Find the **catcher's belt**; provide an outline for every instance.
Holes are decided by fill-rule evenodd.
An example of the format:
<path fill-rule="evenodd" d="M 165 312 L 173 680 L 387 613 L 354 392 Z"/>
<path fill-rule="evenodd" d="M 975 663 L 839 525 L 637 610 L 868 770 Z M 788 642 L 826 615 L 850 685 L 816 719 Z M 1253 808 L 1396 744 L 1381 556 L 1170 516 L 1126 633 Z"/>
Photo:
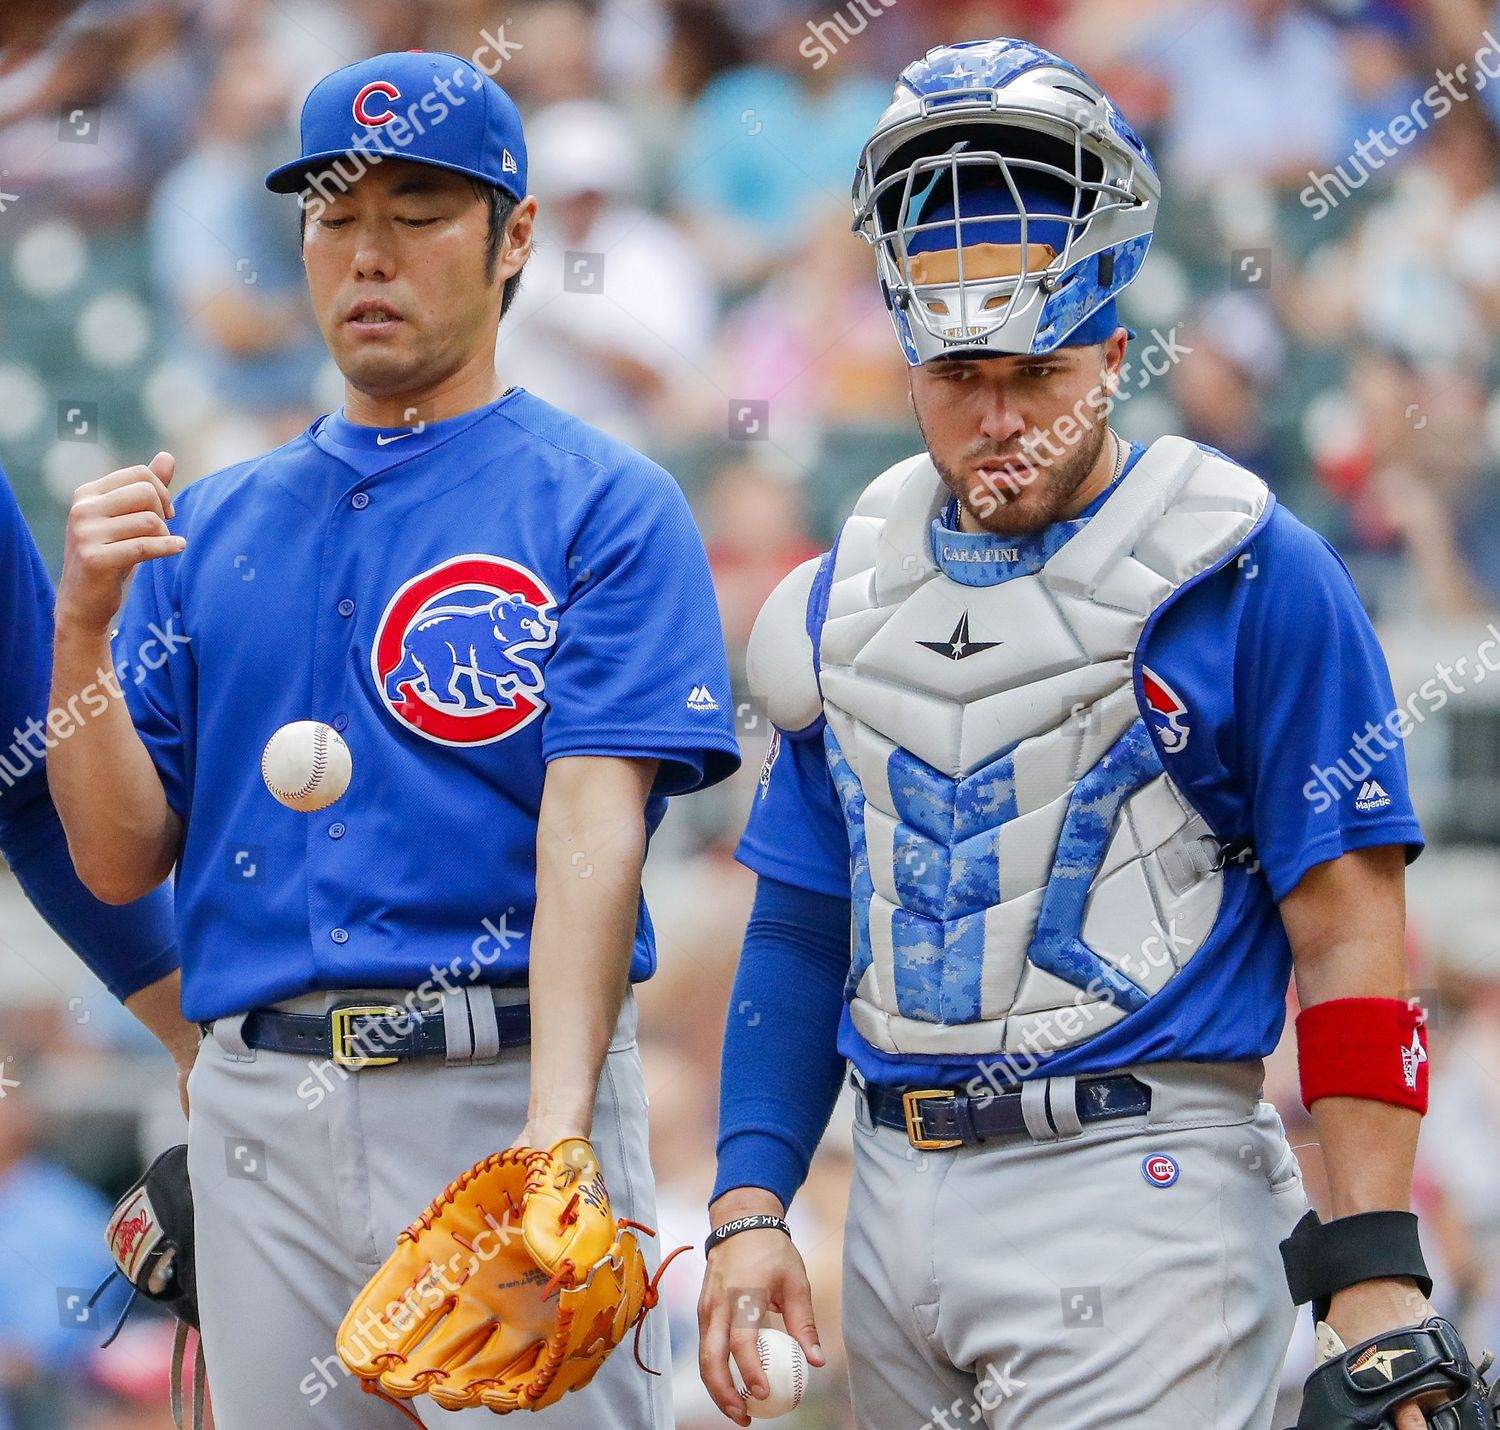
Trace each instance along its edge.
<path fill-rule="evenodd" d="M 626 1219 L 614 1220 L 595 1153 L 586 1140 L 574 1138 L 547 1150 L 517 1147 L 491 1155 L 458 1177 L 397 1239 L 397 1248 L 357 1297 L 337 1334 L 338 1355 L 366 1389 L 392 1401 L 416 1422 L 404 1402 L 424 1393 L 446 1410 L 484 1406 L 498 1413 L 545 1408 L 589 1382 L 632 1326 L 636 1329 L 638 1363 L 640 1322 L 657 1301 L 657 1278 L 649 1276 L 636 1233 L 655 1233 Z"/>
<path fill-rule="evenodd" d="M 905 1132 L 912 1147 L 920 1151 L 949 1149 L 1028 1132 L 1027 1115 L 1020 1090 L 972 1094 L 959 1089 L 890 1089 L 861 1083 L 851 1072 L 851 1084 L 863 1094 L 874 1124 Z M 1145 1115 L 1152 1106 L 1152 1089 L 1129 1073 L 1077 1080 L 1073 1101 L 1080 1124 Z"/>

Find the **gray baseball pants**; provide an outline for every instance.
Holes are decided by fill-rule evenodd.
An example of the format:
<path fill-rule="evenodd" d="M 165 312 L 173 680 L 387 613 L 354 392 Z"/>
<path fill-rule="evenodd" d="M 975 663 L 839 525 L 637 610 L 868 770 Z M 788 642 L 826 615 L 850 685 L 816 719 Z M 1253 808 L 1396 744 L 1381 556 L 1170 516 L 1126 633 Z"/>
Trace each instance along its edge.
<path fill-rule="evenodd" d="M 335 1352 L 334 1335 L 355 1295 L 394 1248 L 396 1237 L 460 1171 L 509 1144 L 524 1126 L 528 1100 L 529 1048 L 522 1045 L 485 1058 L 487 1038 L 496 1040 L 493 999 L 525 995 L 472 988 L 443 995 L 462 1004 L 448 1008 L 450 1061 L 432 1057 L 349 1072 L 317 1059 L 247 1050 L 240 1034 L 241 1017 L 219 1020 L 201 1046 L 190 1080 L 189 1168 L 194 1191 L 197 1275 L 207 1378 L 218 1430 L 308 1427 L 312 1430 L 395 1430 L 409 1422 L 347 1375 Z M 647 1120 L 633 999 L 627 996 L 601 1079 L 592 1140 L 602 1164 L 614 1214 L 656 1226 L 655 1188 L 648 1157 Z M 667 1374 L 650 1377 L 635 1365 L 628 1343 L 619 1348 L 588 1387 L 525 1419 L 528 1426 L 601 1430 L 673 1430 L 666 1315 L 652 1312 L 646 1319 L 640 1350 L 645 1364 Z M 322 1012 L 338 1003 L 400 1001 L 400 992 L 362 990 L 358 993 L 314 994 L 275 1006 L 288 1012 Z M 429 1427 L 495 1426 L 490 1410 L 447 1412 L 422 1396 L 409 1403 Z M 457 1028 L 472 1028 L 473 1044 L 455 1047 Z M 644 1250 L 654 1271 L 660 1254 L 647 1237 Z"/>
<path fill-rule="evenodd" d="M 1307 1209 L 1300 1171 L 1274 1108 L 1259 1100 L 1262 1072 L 1259 1062 L 1220 1065 L 1175 1063 L 1125 1069 L 1153 1087 L 1153 1107 L 1143 1116 L 1081 1126 L 1072 1108 L 1072 1078 L 1042 1079 L 1030 1097 L 1047 1098 L 1052 1116 L 1031 1119 L 1046 1139 L 1029 1134 L 951 1151 L 917 1151 L 899 1131 L 872 1126 L 862 1099 L 856 1099 L 855 1172 L 845 1237 L 844 1328 L 856 1422 L 861 1430 L 951 1430 L 971 1425 L 1021 1430 L 1267 1430 L 1294 1316 L 1277 1246 Z"/>

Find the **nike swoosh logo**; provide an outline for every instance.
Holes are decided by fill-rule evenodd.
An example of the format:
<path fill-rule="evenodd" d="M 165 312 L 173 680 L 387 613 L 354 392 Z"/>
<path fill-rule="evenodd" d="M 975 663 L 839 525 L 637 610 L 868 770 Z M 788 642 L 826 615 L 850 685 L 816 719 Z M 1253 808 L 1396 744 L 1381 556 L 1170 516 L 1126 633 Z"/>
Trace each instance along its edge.
<path fill-rule="evenodd" d="M 415 429 L 412 431 L 389 436 L 377 435 L 376 440 L 378 446 L 383 446 L 395 441 L 418 434 L 421 429 Z"/>

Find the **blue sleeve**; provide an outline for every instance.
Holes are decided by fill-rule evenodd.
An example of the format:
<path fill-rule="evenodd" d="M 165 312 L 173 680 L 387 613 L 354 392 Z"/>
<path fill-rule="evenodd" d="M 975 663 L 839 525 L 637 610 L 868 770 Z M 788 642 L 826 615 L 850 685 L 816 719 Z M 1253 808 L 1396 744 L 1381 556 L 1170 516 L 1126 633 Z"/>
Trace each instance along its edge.
<path fill-rule="evenodd" d="M 112 656 L 117 676 L 136 729 L 157 768 L 169 806 L 186 822 L 190 801 L 190 763 L 184 731 L 191 728 L 196 685 L 194 658 L 177 591 L 184 567 L 182 555 L 149 561 L 136 569 L 113 642 Z M 176 500 L 177 513 L 168 528 L 181 534 L 187 520 L 185 493 Z"/>
<path fill-rule="evenodd" d="M 51 583 L 8 484 L 0 472 L 0 668 L 7 676 L 0 684 L 0 728 L 8 748 L 0 761 L 0 848 L 25 893 L 41 915 L 117 998 L 123 999 L 172 972 L 178 964 L 170 896 L 164 887 L 128 906 L 106 906 L 86 890 L 74 871 L 63 831 L 47 786 L 40 733 L 48 713 L 53 599 Z"/>
<path fill-rule="evenodd" d="M 1396 703 L 1382 650 L 1347 569 L 1327 542 L 1281 510 L 1250 553 L 1256 572 L 1248 581 L 1234 677 L 1239 777 L 1248 796 L 1256 854 L 1278 901 L 1291 891 L 1311 867 L 1363 847 L 1401 844 L 1414 859 L 1424 843 L 1410 798 L 1401 737 L 1410 729 L 1410 715 Z"/>
<path fill-rule="evenodd" d="M 0 683 L 0 730 L 5 731 L 7 762 L 3 770 L 5 787 L 22 772 L 20 763 L 39 747 L 34 736 L 27 738 L 28 723 L 45 719 L 49 688 L 53 590 L 39 552 L 17 504 L 8 480 L 0 471 L 0 603 L 0 668 L 6 675 Z M 0 795 L 0 819 L 5 808 Z"/>
<path fill-rule="evenodd" d="M 746 829 L 736 850 L 736 859 L 758 874 L 823 895 L 844 899 L 850 898 L 850 854 L 847 829 L 835 786 L 824 755 L 821 719 L 811 731 L 793 737 L 773 729 Z"/>
<path fill-rule="evenodd" d="M 547 761 L 566 755 L 615 755 L 660 758 L 656 794 L 683 794 L 727 778 L 739 765 L 727 662 L 717 604 L 705 550 L 684 495 L 668 473 L 641 458 L 641 465 L 602 486 L 568 549 L 568 603 L 546 671 L 547 712 L 543 725 L 543 754 Z"/>
<path fill-rule="evenodd" d="M 31 815 L 19 833 L 9 831 L 3 850 L 24 893 L 49 925 L 85 963 L 116 999 L 121 1001 L 173 972 L 179 965 L 171 892 L 166 884 L 128 905 L 112 906 L 100 902 L 85 888 L 74 870 L 62 827 L 45 789 L 45 776 L 38 776 L 39 788 L 33 793 Z"/>
<path fill-rule="evenodd" d="M 836 1045 L 849 966 L 850 903 L 761 876 L 737 971 L 723 1043 L 717 1175 L 711 1200 L 741 1185 L 766 1188 L 788 1206 L 804 1179 L 838 1096 L 846 1064 Z"/>

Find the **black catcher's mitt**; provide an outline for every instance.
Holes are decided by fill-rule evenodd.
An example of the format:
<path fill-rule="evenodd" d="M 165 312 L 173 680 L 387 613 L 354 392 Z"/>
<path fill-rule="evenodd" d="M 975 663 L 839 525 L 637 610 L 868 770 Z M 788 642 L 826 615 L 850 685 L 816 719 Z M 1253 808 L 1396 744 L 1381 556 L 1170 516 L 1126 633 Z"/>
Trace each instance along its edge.
<path fill-rule="evenodd" d="M 1393 1331 L 1334 1354 L 1308 1377 L 1296 1430 L 1393 1430 L 1397 1408 L 1410 1400 L 1419 1399 L 1430 1426 L 1437 1430 L 1496 1430 L 1496 1391 L 1489 1390 L 1483 1377 L 1490 1358 L 1476 1371 L 1455 1328 L 1443 1318 L 1431 1317 L 1419 1325 Z"/>
<path fill-rule="evenodd" d="M 193 1206 L 187 1167 L 187 1147 L 181 1144 L 161 1154 L 117 1204 L 106 1228 L 107 1243 L 121 1275 L 138 1293 L 161 1304 L 181 1320 L 196 1329 L 199 1325 L 194 1262 Z"/>
<path fill-rule="evenodd" d="M 117 1268 L 93 1296 L 95 1301 L 117 1275 L 132 1285 L 132 1295 L 105 1345 L 118 1334 L 138 1296 L 143 1296 L 169 1309 L 178 1320 L 171 1379 L 171 1406 L 174 1425 L 182 1430 L 184 1401 L 184 1362 L 189 1327 L 199 1329 L 195 1267 L 193 1206 L 185 1143 L 162 1153 L 116 1205 L 106 1228 L 107 1243 Z M 205 1384 L 201 1341 L 195 1356 L 191 1421 L 195 1430 L 202 1426 Z"/>

